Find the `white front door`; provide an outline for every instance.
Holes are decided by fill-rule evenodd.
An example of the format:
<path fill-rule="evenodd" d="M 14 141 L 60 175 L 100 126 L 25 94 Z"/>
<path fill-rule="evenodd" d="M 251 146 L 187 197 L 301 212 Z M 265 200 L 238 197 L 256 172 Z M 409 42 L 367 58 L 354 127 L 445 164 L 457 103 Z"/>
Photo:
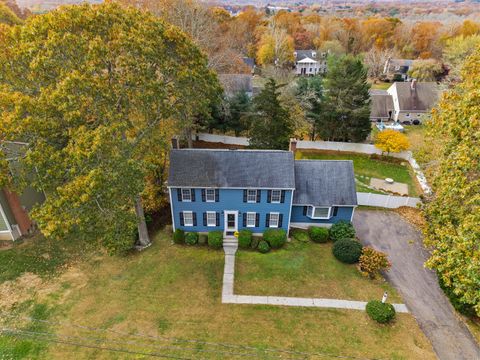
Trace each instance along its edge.
<path fill-rule="evenodd" d="M 225 224 L 224 229 L 225 237 L 230 236 L 234 236 L 234 234 L 238 229 L 238 211 L 224 211 L 224 218 Z"/>

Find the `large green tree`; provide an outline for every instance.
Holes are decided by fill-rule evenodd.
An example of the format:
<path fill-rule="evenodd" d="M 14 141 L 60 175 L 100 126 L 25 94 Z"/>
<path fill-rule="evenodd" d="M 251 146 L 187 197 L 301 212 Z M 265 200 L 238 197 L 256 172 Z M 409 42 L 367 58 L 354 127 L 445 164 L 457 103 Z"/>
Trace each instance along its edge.
<path fill-rule="evenodd" d="M 461 303 L 470 304 L 480 316 L 480 114 L 480 48 L 475 53 L 466 60 L 462 73 L 462 81 L 452 90 L 444 94 L 429 123 L 429 135 L 432 140 L 440 143 L 441 150 L 437 159 L 439 163 L 434 175 L 433 183 L 434 197 L 424 206 L 427 223 L 425 242 L 432 250 L 432 255 L 427 264 L 436 270 L 445 286 L 455 293 Z"/>
<path fill-rule="evenodd" d="M 300 77 L 297 81 L 296 97 L 305 113 L 306 118 L 310 124 L 310 140 L 315 140 L 322 112 L 322 104 L 324 95 L 323 92 L 323 80 L 321 76 L 317 75 L 312 77 Z"/>
<path fill-rule="evenodd" d="M 260 149 L 288 149 L 290 139 L 293 134 L 293 124 L 288 110 L 282 106 L 279 98 L 280 94 L 279 89 L 282 85 L 278 85 L 273 79 L 269 79 L 264 88 L 254 99 L 253 104 L 253 111 L 250 117 L 250 122 L 249 139 L 250 147 Z"/>
<path fill-rule="evenodd" d="M 328 71 L 324 83 L 324 90 L 325 96 L 322 114 L 318 122 L 318 129 L 320 137 L 324 140 L 337 141 L 345 141 L 360 142 L 365 140 L 371 131 L 371 124 L 369 119 L 370 113 L 370 99 L 369 92 L 370 86 L 367 81 L 367 70 L 359 57 L 354 57 L 350 55 L 337 57 L 333 56 L 329 57 L 328 64 Z"/>
<path fill-rule="evenodd" d="M 47 202 L 34 210 L 33 215 L 45 235 L 53 237 L 71 237 L 88 240 L 100 240 L 113 251 L 131 248 L 136 227 L 139 234 L 139 245 L 144 246 L 150 244 L 144 219 L 141 195 L 146 191 L 146 179 L 152 177 L 161 181 L 156 174 L 165 163 L 164 159 L 172 126 L 189 124 L 188 114 L 208 113 L 211 99 L 216 97 L 219 87 L 216 77 L 207 67 L 207 59 L 180 30 L 147 13 L 131 8 L 125 9 L 112 3 L 63 7 L 47 14 L 28 19 L 24 26 L 0 29 L 0 140 L 20 140 L 28 143 L 26 154 L 19 160 L 26 171 L 37 174 L 32 185 L 46 192 Z"/>

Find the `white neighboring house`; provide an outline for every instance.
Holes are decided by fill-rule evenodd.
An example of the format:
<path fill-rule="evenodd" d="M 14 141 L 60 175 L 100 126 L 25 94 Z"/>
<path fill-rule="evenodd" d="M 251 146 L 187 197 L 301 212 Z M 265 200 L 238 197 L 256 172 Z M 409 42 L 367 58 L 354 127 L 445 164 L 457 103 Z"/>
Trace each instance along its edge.
<path fill-rule="evenodd" d="M 396 122 L 413 122 L 417 119 L 420 123 L 423 117 L 421 116 L 430 114 L 431 109 L 435 106 L 439 98 L 440 92 L 439 86 L 434 82 L 418 82 L 414 80 L 410 82 L 394 82 L 387 91 L 392 97 L 394 110 L 393 119 Z"/>
<path fill-rule="evenodd" d="M 311 76 L 319 74 L 325 74 L 327 70 L 326 53 L 320 53 L 315 50 L 297 50 L 294 52 L 295 64 L 295 75 L 309 75 Z"/>

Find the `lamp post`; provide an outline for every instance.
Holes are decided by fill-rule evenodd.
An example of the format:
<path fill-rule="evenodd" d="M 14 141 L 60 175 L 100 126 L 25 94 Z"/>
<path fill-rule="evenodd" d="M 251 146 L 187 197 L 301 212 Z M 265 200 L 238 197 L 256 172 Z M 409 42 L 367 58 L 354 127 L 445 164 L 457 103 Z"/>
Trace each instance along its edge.
<path fill-rule="evenodd" d="M 389 292 L 385 291 L 382 298 L 382 303 L 385 303 L 388 297 L 388 293 Z"/>

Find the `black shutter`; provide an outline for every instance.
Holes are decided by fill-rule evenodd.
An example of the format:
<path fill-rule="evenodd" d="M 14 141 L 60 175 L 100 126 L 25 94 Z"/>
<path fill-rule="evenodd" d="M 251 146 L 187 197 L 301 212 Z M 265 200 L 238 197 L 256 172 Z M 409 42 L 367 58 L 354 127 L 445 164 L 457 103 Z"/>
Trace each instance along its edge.
<path fill-rule="evenodd" d="M 219 202 L 219 189 L 215 189 L 215 202 Z"/>
<path fill-rule="evenodd" d="M 305 206 L 303 208 L 303 215 L 306 216 L 307 214 L 308 208 L 309 207 Z"/>
<path fill-rule="evenodd" d="M 191 201 L 194 202 L 195 202 L 195 189 L 191 189 Z"/>
<path fill-rule="evenodd" d="M 196 214 L 197 213 L 193 212 L 193 226 L 197 226 L 197 219 Z"/>
<path fill-rule="evenodd" d="M 286 192 L 287 191 L 283 190 L 281 192 L 281 201 L 279 202 L 284 203 L 285 201 L 285 196 Z"/>
<path fill-rule="evenodd" d="M 259 227 L 259 223 L 260 217 L 259 213 L 256 213 L 255 226 L 255 227 Z"/>
<path fill-rule="evenodd" d="M 279 214 L 279 218 L 278 227 L 280 228 L 282 227 L 283 219 L 283 214 Z"/>
<path fill-rule="evenodd" d="M 201 192 L 202 202 L 206 202 L 206 189 L 201 189 Z"/>
<path fill-rule="evenodd" d="M 337 216 L 338 211 L 338 207 L 333 207 L 333 216 Z"/>
<path fill-rule="evenodd" d="M 182 193 L 180 188 L 177 189 L 177 193 L 178 201 L 181 202 L 182 202 Z"/>
<path fill-rule="evenodd" d="M 244 212 L 243 215 L 243 227 L 245 228 L 247 224 L 247 213 Z"/>
<path fill-rule="evenodd" d="M 207 226 L 207 213 L 205 212 L 203 212 L 203 225 L 206 226 Z"/>
<path fill-rule="evenodd" d="M 183 226 L 184 226 L 184 216 L 183 212 L 180 212 L 180 225 Z"/>
<path fill-rule="evenodd" d="M 247 190 L 243 190 L 243 202 L 246 203 L 247 201 Z"/>
<path fill-rule="evenodd" d="M 220 213 L 218 212 L 216 212 L 216 226 L 220 226 Z"/>
<path fill-rule="evenodd" d="M 271 203 L 272 190 L 268 190 L 267 195 L 267 203 Z"/>
<path fill-rule="evenodd" d="M 260 203 L 261 199 L 261 190 L 257 190 L 257 197 L 256 202 L 259 203 Z"/>
<path fill-rule="evenodd" d="M 270 225 L 270 215 L 268 212 L 266 215 L 266 219 L 265 226 L 268 228 Z"/>

